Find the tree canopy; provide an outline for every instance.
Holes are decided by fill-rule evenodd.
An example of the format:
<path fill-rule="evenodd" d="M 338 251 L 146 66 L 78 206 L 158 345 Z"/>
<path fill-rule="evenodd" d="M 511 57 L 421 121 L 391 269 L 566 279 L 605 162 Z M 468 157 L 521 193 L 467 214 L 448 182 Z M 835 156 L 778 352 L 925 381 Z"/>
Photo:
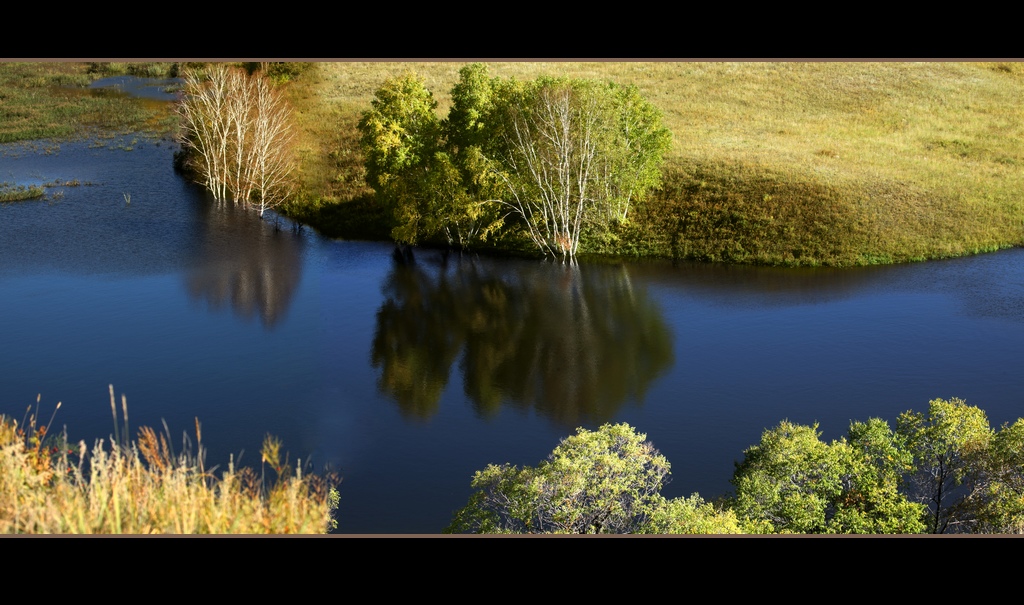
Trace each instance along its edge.
<path fill-rule="evenodd" d="M 929 507 L 928 530 L 934 534 L 957 530 L 959 526 L 969 527 L 976 512 L 970 505 L 972 491 L 983 476 L 982 471 L 990 453 L 993 434 L 985 412 L 959 398 L 937 399 L 930 401 L 927 413 L 908 411 L 900 415 L 897 421 L 897 430 L 906 440 L 913 457 L 912 491 L 915 498 Z"/>
<path fill-rule="evenodd" d="M 742 460 L 738 464 L 732 481 L 736 491 L 732 499 L 733 509 L 749 531 L 769 533 L 918 533 L 924 530 L 922 519 L 923 507 L 910 501 L 899 489 L 904 471 L 909 468 L 910 456 L 901 446 L 886 422 L 872 418 L 868 423 L 852 423 L 848 438 L 829 443 L 821 441 L 818 426 L 799 425 L 786 421 L 764 432 L 760 443 L 747 449 Z"/>
<path fill-rule="evenodd" d="M 580 428 L 575 435 L 567 438 L 536 468 L 493 464 L 474 475 L 469 503 L 456 513 L 447 533 L 816 533 L 839 534 L 965 533 L 1024 533 L 1024 417 L 993 432 L 983 411 L 957 398 L 931 400 L 927 413 L 908 411 L 899 416 L 895 432 L 882 418 L 851 422 L 847 435 L 830 443 L 822 440 L 818 425 L 801 425 L 786 420 L 763 432 L 760 442 L 745 450 L 732 478 L 734 493 L 719 502 L 707 502 L 695 493 L 688 498 L 665 499 L 659 492 L 669 479 L 670 464 L 642 435 L 626 424 L 606 424 L 593 432 Z"/>
<path fill-rule="evenodd" d="M 731 513 L 723 512 L 696 496 L 690 499 L 667 500 L 659 493 L 669 476 L 670 464 L 643 435 L 624 423 L 603 425 L 596 432 L 580 428 L 575 435 L 564 439 L 539 466 L 519 468 L 512 465 L 491 465 L 475 474 L 471 485 L 475 490 L 466 507 L 458 511 L 445 533 L 561 533 L 565 534 L 612 533 L 738 533 L 740 527 Z"/>
<path fill-rule="evenodd" d="M 961 516 L 967 511 L 971 511 L 971 531 L 975 533 L 1024 533 L 1024 419 L 1019 419 L 1012 424 L 1006 424 L 992 437 L 986 456 L 981 457 L 971 476 L 973 487 L 960 508 Z"/>

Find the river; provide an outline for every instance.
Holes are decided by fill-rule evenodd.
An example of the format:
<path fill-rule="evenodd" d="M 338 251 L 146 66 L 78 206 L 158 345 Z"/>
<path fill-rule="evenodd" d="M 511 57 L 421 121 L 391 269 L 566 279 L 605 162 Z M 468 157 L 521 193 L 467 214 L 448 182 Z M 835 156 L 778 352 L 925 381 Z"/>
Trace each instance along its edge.
<path fill-rule="evenodd" d="M 259 446 L 267 432 L 280 437 L 291 458 L 321 471 L 326 465 L 342 474 L 339 533 L 439 533 L 469 497 L 472 473 L 492 462 L 534 466 L 576 427 L 626 421 L 648 436 L 673 465 L 666 496 L 726 494 L 735 461 L 781 419 L 819 425 L 825 439 L 842 437 L 851 421 L 879 417 L 891 422 L 906 409 L 926 411 L 929 399 L 960 397 L 986 411 L 994 428 L 1024 415 L 1024 250 L 1015 249 L 974 257 L 899 266 L 844 269 L 785 269 L 656 262 L 561 265 L 418 250 L 414 266 L 396 266 L 387 243 L 329 240 L 269 213 L 265 219 L 212 199 L 172 170 L 173 142 L 127 137 L 95 143 L 9 145 L 0 150 L 0 181 L 50 185 L 46 199 L 0 205 L 0 412 L 20 420 L 40 396 L 39 416 L 46 418 L 61 401 L 55 422 L 75 441 L 108 438 L 114 431 L 107 385 L 127 397 L 130 428 L 167 426 L 178 448 L 199 420 L 208 464 L 260 466 Z"/>

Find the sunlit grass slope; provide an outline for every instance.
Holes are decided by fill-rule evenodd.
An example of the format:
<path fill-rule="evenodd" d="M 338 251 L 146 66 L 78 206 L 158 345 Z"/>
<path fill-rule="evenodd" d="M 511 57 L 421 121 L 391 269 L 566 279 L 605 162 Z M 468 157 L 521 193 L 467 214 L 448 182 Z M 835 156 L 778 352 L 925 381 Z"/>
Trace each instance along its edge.
<path fill-rule="evenodd" d="M 670 62 L 572 63 L 489 63 L 491 75 L 527 79 L 549 74 L 606 79 L 635 84 L 661 109 L 674 136 L 663 188 L 609 237 L 583 242 L 589 252 L 771 264 L 844 265 L 898 262 L 976 253 L 1024 243 L 1024 65 L 1013 63 L 674 63 Z M 335 236 L 385 237 L 387 216 L 375 205 L 363 179 L 356 123 L 384 79 L 411 70 L 424 77 L 445 116 L 449 103 L 448 93 L 465 62 L 421 63 L 326 63 L 289 84 L 302 132 L 302 176 L 307 194 L 290 211 Z"/>

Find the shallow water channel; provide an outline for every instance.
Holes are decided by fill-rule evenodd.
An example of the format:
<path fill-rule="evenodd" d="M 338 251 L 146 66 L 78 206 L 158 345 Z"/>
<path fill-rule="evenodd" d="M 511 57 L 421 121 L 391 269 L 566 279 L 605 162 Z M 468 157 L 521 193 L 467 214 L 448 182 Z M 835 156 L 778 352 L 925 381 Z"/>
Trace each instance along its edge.
<path fill-rule="evenodd" d="M 1024 250 L 1016 249 L 976 257 L 893 267 L 799 270 L 653 262 L 565 267 L 559 264 L 418 252 L 414 266 L 396 266 L 388 244 L 330 240 L 271 216 L 267 219 L 215 202 L 172 170 L 173 143 L 140 139 L 93 146 L 84 143 L 3 147 L 0 158 L 0 181 L 52 185 L 45 200 L 0 204 L 0 412 L 21 419 L 40 394 L 43 419 L 62 401 L 55 423 L 75 441 L 108 438 L 114 431 L 107 384 L 127 396 L 130 431 L 146 424 L 162 431 L 165 422 L 177 446 L 199 418 L 208 464 L 260 466 L 259 447 L 266 432 L 281 438 L 293 461 L 337 469 L 344 478 L 338 519 L 341 533 L 438 533 L 469 497 L 472 473 L 490 463 L 536 464 L 579 425 L 594 428 L 605 422 L 628 422 L 647 435 L 673 465 L 667 497 L 698 493 L 709 499 L 728 492 L 734 461 L 779 420 L 819 424 L 826 440 L 843 436 L 851 420 L 889 419 L 908 409 L 926 410 L 929 399 L 959 397 L 986 410 L 994 427 L 1024 415 Z"/>

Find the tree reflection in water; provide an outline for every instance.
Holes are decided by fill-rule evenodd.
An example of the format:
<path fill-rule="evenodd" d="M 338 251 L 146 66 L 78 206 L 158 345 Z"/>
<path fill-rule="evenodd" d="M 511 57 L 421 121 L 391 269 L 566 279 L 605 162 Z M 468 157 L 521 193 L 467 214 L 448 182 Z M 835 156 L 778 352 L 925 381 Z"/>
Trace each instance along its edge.
<path fill-rule="evenodd" d="M 209 203 L 200 211 L 203 224 L 201 251 L 198 265 L 189 272 L 186 278 L 186 289 L 191 298 L 206 301 L 212 309 L 218 309 L 229 303 L 234 313 L 246 319 L 258 315 L 264 326 L 270 328 L 283 318 L 299 283 L 302 269 L 301 236 L 277 227 L 274 223 L 260 219 L 251 212 L 222 203 Z"/>
<path fill-rule="evenodd" d="M 377 327 L 371 352 L 373 366 L 380 369 L 378 388 L 396 400 L 404 416 L 425 419 L 435 414 L 454 362 L 458 359 L 465 395 L 481 415 L 495 415 L 504 403 L 525 410 L 530 408 L 564 426 L 576 426 L 584 422 L 598 423 L 612 420 L 625 401 L 640 401 L 654 379 L 674 364 L 672 336 L 657 305 L 643 289 L 632 286 L 627 267 L 546 263 L 537 265 L 462 257 L 430 265 L 396 263 L 384 283 L 385 300 L 377 314 Z"/>

